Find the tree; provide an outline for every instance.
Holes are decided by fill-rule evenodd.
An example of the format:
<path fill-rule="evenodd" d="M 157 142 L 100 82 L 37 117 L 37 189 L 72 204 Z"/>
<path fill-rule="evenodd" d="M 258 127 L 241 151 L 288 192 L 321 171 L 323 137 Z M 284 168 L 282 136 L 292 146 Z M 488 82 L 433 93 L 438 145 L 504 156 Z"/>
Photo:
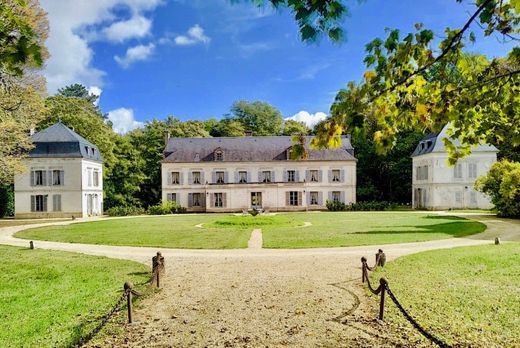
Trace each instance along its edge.
<path fill-rule="evenodd" d="M 90 93 L 85 86 L 76 83 L 76 84 L 69 85 L 65 87 L 58 89 L 58 95 L 64 96 L 67 97 L 74 97 L 84 99 L 94 104 L 98 100 L 99 96 L 94 94 Z"/>
<path fill-rule="evenodd" d="M 490 196 L 492 201 L 500 216 L 509 217 L 520 217 L 520 163 L 503 160 L 493 164 L 486 176 L 478 178 L 475 184 L 476 189 Z"/>
<path fill-rule="evenodd" d="M 284 121 L 282 134 L 285 135 L 303 134 L 308 135 L 311 131 L 304 122 L 301 122 L 289 119 Z"/>
<path fill-rule="evenodd" d="M 279 110 L 267 103 L 259 101 L 252 102 L 242 101 L 236 101 L 231 108 L 231 115 L 227 119 L 240 122 L 246 131 L 251 131 L 255 135 L 277 135 L 281 134 L 283 119 L 282 115 Z"/>
<path fill-rule="evenodd" d="M 22 77 L 27 69 L 40 68 L 48 55 L 47 51 L 44 45 L 48 32 L 48 25 L 46 14 L 41 8 L 37 0 L 7 0 L 0 2 L 0 81 L 3 85 L 7 77 Z"/>
<path fill-rule="evenodd" d="M 10 216 L 14 215 L 14 189 L 13 185 L 0 185 L 0 219 L 6 216 Z"/>
<path fill-rule="evenodd" d="M 212 119 L 205 121 L 206 129 L 212 137 L 237 137 L 245 135 L 245 130 L 243 125 L 238 121 L 231 119 L 225 118 L 219 121 L 215 120 L 217 119 Z"/>

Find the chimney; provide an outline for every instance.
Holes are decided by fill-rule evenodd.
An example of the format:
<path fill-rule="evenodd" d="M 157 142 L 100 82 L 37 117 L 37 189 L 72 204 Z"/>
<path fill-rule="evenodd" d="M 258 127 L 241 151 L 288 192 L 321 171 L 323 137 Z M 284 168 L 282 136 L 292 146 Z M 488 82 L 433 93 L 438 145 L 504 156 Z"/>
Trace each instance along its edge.
<path fill-rule="evenodd" d="M 166 131 L 165 134 L 165 146 L 167 146 L 168 142 L 171 137 L 171 133 L 168 131 Z"/>
<path fill-rule="evenodd" d="M 33 136 L 35 134 L 35 130 L 34 127 L 31 127 L 30 130 L 30 136 Z"/>

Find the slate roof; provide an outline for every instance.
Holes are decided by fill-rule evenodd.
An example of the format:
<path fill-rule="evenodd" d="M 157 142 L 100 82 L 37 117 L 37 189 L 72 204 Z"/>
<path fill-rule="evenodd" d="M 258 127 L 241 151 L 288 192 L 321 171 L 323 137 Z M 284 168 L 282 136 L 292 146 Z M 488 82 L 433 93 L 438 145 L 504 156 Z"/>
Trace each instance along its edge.
<path fill-rule="evenodd" d="M 31 139 L 35 146 L 29 153 L 29 158 L 83 158 L 101 162 L 102 158 L 98 147 L 87 140 L 60 122 L 59 122 L 33 135 Z"/>
<path fill-rule="evenodd" d="M 445 125 L 440 133 L 431 133 L 427 135 L 421 140 L 412 154 L 412 158 L 413 157 L 424 155 L 430 153 L 438 153 L 447 152 L 444 143 L 442 139 L 448 138 L 447 130 L 449 125 Z M 472 153 L 479 152 L 498 152 L 497 148 L 491 145 L 482 144 L 476 146 L 472 148 Z M 460 146 L 460 143 L 458 139 L 451 139 L 455 146 Z"/>
<path fill-rule="evenodd" d="M 214 154 L 216 149 L 221 149 L 223 153 L 223 162 L 245 162 L 256 161 L 260 162 L 275 161 L 287 161 L 287 151 L 293 145 L 292 136 L 246 136 L 244 137 L 189 138 L 170 138 L 164 151 L 164 158 L 163 162 L 183 163 L 204 162 L 214 161 Z M 342 145 L 339 149 L 323 150 L 309 150 L 309 161 L 356 161 L 353 148 L 349 137 L 343 135 L 342 140 Z M 307 136 L 307 145 L 313 137 Z"/>

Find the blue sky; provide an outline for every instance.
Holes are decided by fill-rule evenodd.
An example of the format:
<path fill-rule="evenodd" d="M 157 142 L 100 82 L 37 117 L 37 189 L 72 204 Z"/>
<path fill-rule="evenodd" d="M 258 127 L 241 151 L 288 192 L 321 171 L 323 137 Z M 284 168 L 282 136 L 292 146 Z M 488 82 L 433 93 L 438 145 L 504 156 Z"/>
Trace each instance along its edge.
<path fill-rule="evenodd" d="M 45 73 L 50 94 L 63 85 L 79 82 L 100 93 L 100 108 L 109 113 L 118 131 L 123 132 L 141 125 L 143 121 L 173 115 L 181 119 L 206 119 L 212 117 L 220 118 L 228 112 L 232 103 L 237 100 L 262 100 L 270 103 L 279 109 L 286 118 L 296 115 L 298 119 L 313 122 L 326 114 L 337 91 L 351 80 L 359 80 L 363 72 L 364 45 L 375 37 L 385 37 L 385 28 L 398 28 L 405 32 L 412 31 L 414 23 L 420 22 L 440 35 L 446 26 L 456 27 L 464 23 L 473 7 L 469 3 L 460 4 L 453 0 L 385 0 L 347 1 L 351 14 L 344 22 L 346 37 L 342 44 L 332 44 L 325 37 L 316 43 L 304 43 L 300 41 L 296 24 L 287 10 L 277 11 L 268 8 L 257 8 L 246 0 L 233 4 L 228 0 L 104 0 L 96 1 L 42 0 L 42 6 L 48 11 L 51 31 L 48 43 L 51 55 Z M 510 45 L 503 45 L 495 38 L 488 38 L 467 49 L 493 56 L 503 55 L 510 49 Z"/>

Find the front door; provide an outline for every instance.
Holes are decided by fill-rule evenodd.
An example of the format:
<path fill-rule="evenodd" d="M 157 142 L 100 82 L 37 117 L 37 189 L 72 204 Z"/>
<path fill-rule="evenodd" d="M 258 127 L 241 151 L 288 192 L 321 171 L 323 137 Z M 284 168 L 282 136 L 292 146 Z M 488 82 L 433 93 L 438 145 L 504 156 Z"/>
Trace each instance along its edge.
<path fill-rule="evenodd" d="M 262 207 L 262 193 L 260 192 L 251 192 L 251 207 L 254 209 L 258 209 Z"/>

